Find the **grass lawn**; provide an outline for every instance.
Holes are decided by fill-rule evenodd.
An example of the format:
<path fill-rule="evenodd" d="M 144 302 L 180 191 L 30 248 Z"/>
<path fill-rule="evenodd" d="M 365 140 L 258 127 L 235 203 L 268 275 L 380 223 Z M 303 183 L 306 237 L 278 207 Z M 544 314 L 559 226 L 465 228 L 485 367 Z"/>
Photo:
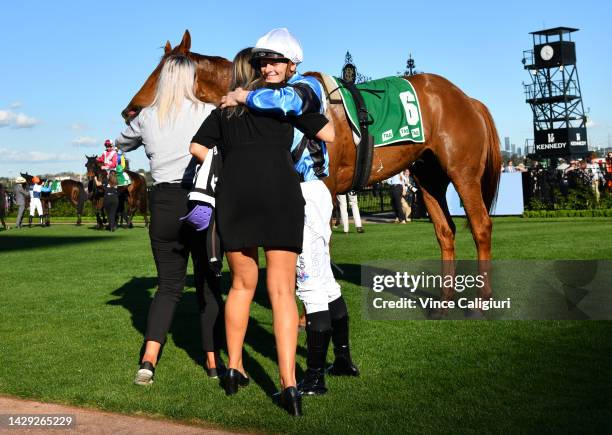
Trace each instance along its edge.
<path fill-rule="evenodd" d="M 147 233 L 142 227 L 110 233 L 66 225 L 0 232 L 0 394 L 132 414 L 154 415 L 182 421 L 217 425 L 222 428 L 266 432 L 333 433 L 460 432 L 522 432 L 529 431 L 599 433 L 612 432 L 612 321 L 369 321 L 362 318 L 359 264 L 374 259 L 438 259 L 439 253 L 432 226 L 424 221 L 405 225 L 367 224 L 365 234 L 335 234 L 332 245 L 332 258 L 345 272 L 341 282 L 351 313 L 353 355 L 363 374 L 359 379 L 327 378 L 330 390 L 327 396 L 304 399 L 305 418 L 293 419 L 271 404 L 269 396 L 278 386 L 271 312 L 263 285 L 258 290 L 245 346 L 245 366 L 254 383 L 236 396 L 227 398 L 216 382 L 208 379 L 203 369 L 192 276 L 176 315 L 153 386 L 145 388 L 132 385 L 149 305 L 157 283 Z M 612 218 L 543 219 L 497 218 L 494 230 L 494 257 L 498 259 L 612 259 Z M 468 259 L 476 255 L 471 235 L 460 221 L 457 235 L 458 257 Z M 302 334 L 298 351 L 299 377 L 305 367 L 305 346 Z"/>

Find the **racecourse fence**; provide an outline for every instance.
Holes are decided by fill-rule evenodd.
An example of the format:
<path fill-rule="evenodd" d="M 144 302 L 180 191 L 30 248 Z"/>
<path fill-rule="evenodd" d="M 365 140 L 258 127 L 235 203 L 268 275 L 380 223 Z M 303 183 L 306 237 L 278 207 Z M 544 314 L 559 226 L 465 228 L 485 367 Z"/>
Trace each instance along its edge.
<path fill-rule="evenodd" d="M 358 203 L 361 214 L 366 215 L 385 213 L 393 213 L 392 196 L 392 189 L 390 185 L 382 183 L 377 183 L 372 186 L 367 187 L 357 192 Z M 414 195 L 411 191 L 405 198 L 409 204 L 412 210 L 411 218 L 423 218 L 427 216 L 419 189 Z"/>
<path fill-rule="evenodd" d="M 523 198 L 526 212 L 560 210 L 612 210 L 612 181 L 607 178 L 602 180 L 598 183 L 594 183 L 582 174 L 577 172 L 568 177 L 561 176 L 559 171 L 539 167 L 522 173 L 523 189 Z M 393 212 L 391 186 L 382 182 L 356 192 L 361 215 L 369 215 Z M 54 202 L 51 212 L 51 216 L 72 217 L 76 216 L 76 209 L 66 198 Z M 412 218 L 422 218 L 427 217 L 420 190 L 407 199 L 412 209 Z M 17 208 L 13 202 L 11 185 L 7 192 L 9 208 L 7 215 L 13 218 L 16 214 Z M 86 201 L 84 206 L 83 217 L 94 217 L 95 213 L 91 206 L 91 201 Z M 151 185 L 148 189 L 149 195 L 152 190 Z"/>

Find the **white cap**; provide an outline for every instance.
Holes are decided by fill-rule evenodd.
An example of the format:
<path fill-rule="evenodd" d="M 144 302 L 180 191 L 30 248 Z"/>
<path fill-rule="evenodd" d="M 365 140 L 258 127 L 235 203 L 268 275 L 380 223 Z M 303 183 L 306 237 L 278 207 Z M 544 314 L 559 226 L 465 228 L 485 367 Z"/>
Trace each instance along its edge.
<path fill-rule="evenodd" d="M 263 53 L 257 56 L 256 53 L 274 52 L 282 55 L 297 65 L 303 61 L 303 50 L 298 40 L 291 34 L 287 28 L 278 28 L 270 31 L 258 39 L 258 40 L 253 50 L 254 57 L 264 57 Z"/>
<path fill-rule="evenodd" d="M 17 176 L 19 177 L 16 177 L 15 182 L 18 183 L 25 183 L 26 181 L 27 180 L 23 177 L 21 176 Z"/>

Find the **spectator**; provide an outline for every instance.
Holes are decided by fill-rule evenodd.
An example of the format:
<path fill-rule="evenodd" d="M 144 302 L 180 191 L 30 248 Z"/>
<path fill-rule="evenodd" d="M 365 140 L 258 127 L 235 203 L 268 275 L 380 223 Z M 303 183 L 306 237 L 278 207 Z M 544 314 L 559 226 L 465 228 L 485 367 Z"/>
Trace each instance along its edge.
<path fill-rule="evenodd" d="M 108 220 L 107 230 L 113 232 L 116 230 L 117 224 L 117 212 L 119 201 L 117 186 L 117 177 L 114 171 L 109 174 L 107 184 L 103 186 L 104 192 L 103 206 Z M 98 186 L 103 184 L 97 180 L 95 181 Z"/>
<path fill-rule="evenodd" d="M 569 190 L 577 187 L 577 181 L 576 172 L 578 168 L 576 160 L 571 160 L 569 165 L 567 169 L 565 169 L 564 174 L 567 180 Z"/>
<path fill-rule="evenodd" d="M 392 177 L 386 181 L 391 185 L 392 203 L 395 215 L 395 223 L 406 224 L 406 217 L 402 208 L 401 201 L 404 186 L 403 185 L 401 172 Z"/>
<path fill-rule="evenodd" d="M 410 173 L 409 169 L 405 169 L 402 174 L 403 194 L 401 200 L 402 207 L 407 222 L 410 222 L 411 220 L 412 209 L 415 201 L 417 189 L 416 184 Z"/>
<path fill-rule="evenodd" d="M 605 177 L 607 188 L 609 192 L 612 191 L 612 152 L 609 152 L 606 158 L 606 162 Z"/>
<path fill-rule="evenodd" d="M 348 202 L 351 206 L 351 209 L 357 233 L 363 233 L 364 231 L 361 220 L 360 213 L 358 205 L 358 199 L 356 193 L 350 192 L 342 195 L 337 195 L 339 205 L 340 215 L 343 227 L 343 232 L 348 235 L 349 231 L 349 226 L 347 204 L 347 196 L 348 198 Z"/>
<path fill-rule="evenodd" d="M 516 168 L 514 167 L 513 162 L 514 161 L 510 160 L 508 162 L 507 168 L 506 166 L 505 172 L 512 173 L 516 172 Z"/>
<path fill-rule="evenodd" d="M 26 187 L 27 187 L 25 177 L 20 176 L 15 179 L 14 194 L 14 201 L 18 206 L 18 210 L 16 218 L 16 228 L 22 228 L 22 223 L 23 216 L 25 209 L 27 200 L 29 196 Z"/>
<path fill-rule="evenodd" d="M 562 158 L 560 158 L 558 159 L 557 170 L 563 172 L 568 168 L 569 168 L 569 164 Z"/>
<path fill-rule="evenodd" d="M 588 171 L 591 178 L 591 186 L 594 193 L 596 202 L 599 203 L 600 197 L 600 188 L 599 190 L 600 183 L 603 183 L 604 178 L 602 173 L 600 170 L 599 164 L 591 157 L 586 165 L 586 170 Z"/>
<path fill-rule="evenodd" d="M 195 64 L 188 57 L 181 55 L 170 55 L 165 61 L 161 71 L 154 101 L 150 106 L 144 108 L 129 124 L 116 141 L 119 148 L 126 152 L 144 146 L 150 165 L 154 184 L 150 205 L 152 219 L 149 234 L 158 277 L 158 288 L 149 309 L 143 355 L 135 380 L 137 385 L 150 385 L 153 381 L 154 371 L 163 345 L 175 314 L 175 309 L 184 289 L 189 256 L 192 256 L 196 291 L 199 308 L 202 343 L 208 376 L 217 378 L 218 370 L 223 370 L 218 353 L 221 346 L 223 302 L 220 295 L 220 279 L 211 268 L 208 257 L 206 239 L 208 230 L 198 232 L 178 219 L 188 213 L 188 197 L 197 163 L 189 152 L 189 142 L 195 131 L 215 107 L 197 100 L 194 91 Z"/>

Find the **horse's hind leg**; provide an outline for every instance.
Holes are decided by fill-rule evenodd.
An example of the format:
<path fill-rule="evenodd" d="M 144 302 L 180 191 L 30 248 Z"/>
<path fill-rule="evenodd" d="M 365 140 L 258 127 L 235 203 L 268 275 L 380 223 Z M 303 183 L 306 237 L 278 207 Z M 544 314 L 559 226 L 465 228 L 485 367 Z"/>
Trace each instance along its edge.
<path fill-rule="evenodd" d="M 149 224 L 148 214 L 146 210 L 140 212 L 143 214 L 144 220 L 144 227 L 147 228 L 148 228 Z"/>
<path fill-rule="evenodd" d="M 492 294 L 489 278 L 491 251 L 492 225 L 492 221 L 489 215 L 482 197 L 480 180 L 462 180 L 454 186 L 462 200 L 469 222 L 474 241 L 477 249 L 478 267 L 478 273 L 485 276 L 485 285 L 478 289 L 478 296 L 484 299 L 490 298 Z"/>
<path fill-rule="evenodd" d="M 417 180 L 421 189 L 426 208 L 434 226 L 435 233 L 441 250 L 441 256 L 443 261 L 451 261 L 455 259 L 455 236 L 456 228 L 450 214 L 446 200 L 446 191 L 450 181 L 448 177 L 442 170 L 437 162 L 431 157 L 423 161 L 416 162 L 411 169 L 412 173 Z"/>
<path fill-rule="evenodd" d="M 73 189 L 70 197 L 71 201 L 76 208 L 77 220 L 76 224 L 77 226 L 81 225 L 81 217 L 83 205 L 81 199 L 81 192 L 77 189 Z"/>
<path fill-rule="evenodd" d="M 454 185 L 461 199 L 469 221 L 474 241 L 476 245 L 478 260 L 491 260 L 491 245 L 492 223 L 482 197 L 480 180 L 462 180 Z"/>
<path fill-rule="evenodd" d="M 43 206 L 43 221 L 44 221 L 43 225 L 47 227 L 51 226 L 50 225 L 50 219 L 51 203 L 48 199 L 45 204 Z"/>

